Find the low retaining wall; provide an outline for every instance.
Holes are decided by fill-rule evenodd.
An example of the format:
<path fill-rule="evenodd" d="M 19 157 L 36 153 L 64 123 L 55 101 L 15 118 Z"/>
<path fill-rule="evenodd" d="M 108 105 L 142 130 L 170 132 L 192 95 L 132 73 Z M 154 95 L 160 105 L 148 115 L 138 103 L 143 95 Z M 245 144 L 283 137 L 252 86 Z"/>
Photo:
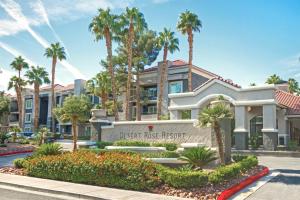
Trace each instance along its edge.
<path fill-rule="evenodd" d="M 106 126 L 102 127 L 101 136 L 101 141 L 109 141 L 113 142 L 119 140 L 136 140 L 154 142 L 174 142 L 179 144 L 182 143 L 202 143 L 210 147 L 212 146 L 212 132 L 211 128 L 202 128 L 197 125 L 197 121 L 191 120 L 163 120 L 159 121 L 139 121 L 117 122 L 113 122 L 111 126 Z"/>

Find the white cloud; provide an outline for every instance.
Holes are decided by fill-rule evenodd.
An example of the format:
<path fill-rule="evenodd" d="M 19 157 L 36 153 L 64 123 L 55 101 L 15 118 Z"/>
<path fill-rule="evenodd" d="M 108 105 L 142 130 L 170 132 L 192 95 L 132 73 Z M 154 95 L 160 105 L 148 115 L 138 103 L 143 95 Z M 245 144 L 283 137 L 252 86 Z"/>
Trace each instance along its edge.
<path fill-rule="evenodd" d="M 152 0 L 153 3 L 158 4 L 165 3 L 169 1 L 170 0 Z"/>
<path fill-rule="evenodd" d="M 0 71 L 1 69 L 0 74 L 0 88 L 1 92 L 2 90 L 6 91 L 7 90 L 9 81 L 12 76 L 16 74 L 12 71 L 1 68 Z M 12 91 L 11 89 L 10 93 L 14 93 L 13 89 Z"/>

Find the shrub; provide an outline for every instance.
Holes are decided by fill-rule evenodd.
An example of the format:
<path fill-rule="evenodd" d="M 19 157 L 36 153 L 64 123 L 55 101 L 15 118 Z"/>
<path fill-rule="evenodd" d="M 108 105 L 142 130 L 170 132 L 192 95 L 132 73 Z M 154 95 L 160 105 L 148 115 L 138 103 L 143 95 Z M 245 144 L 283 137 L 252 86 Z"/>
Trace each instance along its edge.
<path fill-rule="evenodd" d="M 113 143 L 115 144 L 112 145 L 117 146 L 134 146 L 149 147 L 150 145 L 150 143 L 142 141 L 138 141 L 124 140 L 120 140 Z"/>
<path fill-rule="evenodd" d="M 142 158 L 143 157 L 150 158 L 178 158 L 179 156 L 179 154 L 173 151 L 168 151 L 164 152 L 155 152 L 141 153 Z"/>
<path fill-rule="evenodd" d="M 232 158 L 234 162 L 239 162 L 244 159 L 248 157 L 247 155 L 235 154 L 236 155 L 232 155 Z"/>
<path fill-rule="evenodd" d="M 0 144 L 0 147 L 7 147 L 7 145 L 5 144 Z"/>
<path fill-rule="evenodd" d="M 260 137 L 259 133 L 254 133 L 256 134 L 252 134 L 250 137 L 250 141 L 249 142 L 252 149 L 254 150 L 258 149 L 260 145 L 259 142 Z"/>
<path fill-rule="evenodd" d="M 203 167 L 209 163 L 217 159 L 216 154 L 216 152 L 209 149 L 205 147 L 197 147 L 193 148 L 190 148 L 183 151 L 181 156 L 180 159 L 188 162 L 194 167 L 202 169 L 202 167 Z"/>
<path fill-rule="evenodd" d="M 2 132 L 0 132 L 0 144 L 4 144 L 5 142 L 9 137 L 6 133 Z"/>
<path fill-rule="evenodd" d="M 157 147 L 164 147 L 167 149 L 165 150 L 171 151 L 175 151 L 177 148 L 177 144 L 175 143 L 167 142 L 163 143 L 164 142 L 160 143 L 153 143 L 152 146 Z"/>
<path fill-rule="evenodd" d="M 99 140 L 96 144 L 99 149 L 103 149 L 107 146 L 112 146 L 113 144 L 113 142 L 100 141 Z"/>
<path fill-rule="evenodd" d="M 25 168 L 27 160 L 24 158 L 18 158 L 14 160 L 13 163 L 14 166 L 19 169 L 21 168 Z"/>
<path fill-rule="evenodd" d="M 34 155 L 39 156 L 55 155 L 62 154 L 62 151 L 63 149 L 61 145 L 56 143 L 46 143 L 48 144 L 43 144 L 38 148 L 34 154 Z"/>
<path fill-rule="evenodd" d="M 200 187 L 206 185 L 208 181 L 208 175 L 207 173 L 202 171 L 186 170 L 178 170 L 165 167 L 160 167 L 159 170 L 159 176 L 163 182 L 164 181 L 167 184 L 173 187 L 178 188 L 189 188 Z"/>
<path fill-rule="evenodd" d="M 136 190 L 146 190 L 155 186 L 160 183 L 157 173 L 157 167 L 153 162 L 142 159 L 140 156 L 117 152 L 106 152 L 97 157 L 95 153 L 84 150 L 86 151 L 78 151 L 74 153 L 66 153 L 61 155 L 49 156 L 45 156 L 29 160 L 26 168 L 30 176 L 66 181 L 112 187 Z"/>
<path fill-rule="evenodd" d="M 287 147 L 288 145 L 288 150 L 295 151 L 297 150 L 298 146 L 298 142 L 295 140 L 291 140 L 289 141 Z"/>
<path fill-rule="evenodd" d="M 30 144 L 30 140 L 25 138 L 23 140 L 23 138 L 19 140 L 19 144 Z"/>

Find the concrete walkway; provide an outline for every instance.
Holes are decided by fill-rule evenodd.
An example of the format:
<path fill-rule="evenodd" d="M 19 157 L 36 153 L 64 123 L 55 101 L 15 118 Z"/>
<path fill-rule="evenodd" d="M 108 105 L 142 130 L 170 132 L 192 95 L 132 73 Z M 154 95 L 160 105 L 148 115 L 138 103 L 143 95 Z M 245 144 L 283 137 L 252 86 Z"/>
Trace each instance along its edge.
<path fill-rule="evenodd" d="M 22 176 L 4 174 L 0 173 L 0 191 L 4 189 L 5 192 L 7 187 L 12 187 L 18 189 L 22 189 L 27 190 L 27 195 L 34 191 L 42 192 L 45 194 L 53 195 L 54 194 L 59 196 L 63 195 L 69 198 L 81 199 L 106 200 L 167 200 L 185 200 L 185 198 L 180 198 L 148 193 L 117 189 L 102 187 L 79 184 L 57 181 L 37 178 Z"/>

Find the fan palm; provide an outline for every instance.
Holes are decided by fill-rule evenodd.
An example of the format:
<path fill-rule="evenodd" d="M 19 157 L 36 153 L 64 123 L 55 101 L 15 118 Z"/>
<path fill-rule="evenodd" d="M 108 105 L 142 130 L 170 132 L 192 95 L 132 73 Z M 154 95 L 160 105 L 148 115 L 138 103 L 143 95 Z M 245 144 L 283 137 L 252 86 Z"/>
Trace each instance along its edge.
<path fill-rule="evenodd" d="M 295 79 L 291 78 L 288 80 L 288 88 L 289 92 L 293 94 L 299 91 L 299 85 L 297 81 Z"/>
<path fill-rule="evenodd" d="M 275 74 L 273 74 L 273 75 L 269 77 L 266 81 L 267 84 L 277 84 L 281 82 L 282 81 L 280 77 Z"/>
<path fill-rule="evenodd" d="M 202 27 L 202 24 L 197 15 L 189 11 L 186 11 L 182 13 L 181 12 L 177 26 L 177 28 L 181 33 L 185 35 L 186 34 L 188 35 L 189 51 L 189 60 L 188 62 L 189 66 L 188 81 L 188 85 L 189 91 L 192 91 L 192 69 L 193 49 L 193 32 L 200 32 L 200 28 Z"/>
<path fill-rule="evenodd" d="M 16 76 L 12 76 L 14 77 L 11 77 L 9 82 L 8 85 L 8 90 L 14 88 L 17 96 L 18 111 L 19 115 L 19 127 L 22 127 L 23 123 L 23 110 L 22 95 L 22 91 L 23 89 L 26 85 L 26 81 L 23 80 L 23 79 Z"/>
<path fill-rule="evenodd" d="M 98 15 L 94 17 L 92 21 L 89 26 L 89 28 L 95 36 L 96 41 L 100 40 L 105 39 L 106 43 L 107 53 L 107 59 L 110 76 L 111 77 L 112 93 L 114 105 L 114 110 L 115 120 L 117 121 L 119 120 L 117 104 L 116 88 L 114 72 L 112 57 L 112 40 L 116 38 L 113 37 L 120 31 L 120 25 L 117 20 L 118 20 L 118 16 L 110 13 L 110 9 L 99 9 L 98 11 Z"/>
<path fill-rule="evenodd" d="M 46 48 L 44 55 L 48 58 L 52 58 L 52 62 L 51 77 L 51 99 L 52 105 L 51 103 L 52 121 L 52 130 L 54 133 L 56 129 L 55 126 L 55 121 L 54 117 L 53 110 L 55 107 L 55 90 L 54 92 L 55 86 L 55 75 L 57 60 L 64 60 L 66 59 L 66 55 L 64 47 L 60 46 L 60 43 L 56 42 L 58 43 L 52 43 L 50 47 Z"/>
<path fill-rule="evenodd" d="M 128 57 L 128 76 L 126 88 L 126 93 L 125 110 L 125 114 L 126 120 L 130 120 L 129 111 L 129 104 L 131 93 L 132 70 L 132 62 L 133 57 L 132 50 L 134 40 L 135 32 L 140 34 L 143 30 L 147 28 L 147 25 L 144 18 L 143 14 L 136 8 L 131 8 L 131 9 L 127 7 L 125 12 L 121 17 L 121 23 L 124 28 L 129 30 L 128 31 L 127 49 Z"/>
<path fill-rule="evenodd" d="M 190 164 L 195 168 L 197 169 L 201 169 L 206 165 L 211 162 L 217 159 L 215 155 L 216 155 L 216 152 L 209 149 L 205 147 L 194 147 L 196 148 L 191 148 L 187 149 L 182 152 L 182 156 L 178 159 L 186 161 Z"/>
<path fill-rule="evenodd" d="M 50 83 L 49 76 L 48 72 L 45 69 L 45 68 L 37 66 L 37 67 L 32 66 L 30 70 L 27 71 L 25 75 L 28 79 L 28 82 L 29 84 L 34 86 L 34 127 L 34 131 L 37 131 L 38 127 L 39 119 L 39 100 L 40 86 L 43 84 L 48 84 Z"/>
<path fill-rule="evenodd" d="M 160 86 L 159 84 L 160 89 L 159 93 L 157 111 L 157 119 L 160 120 L 162 112 L 162 99 L 164 91 L 164 83 L 166 79 L 167 64 L 167 60 L 168 52 L 173 53 L 177 50 L 179 51 L 179 46 L 178 48 L 179 43 L 178 38 L 175 38 L 175 33 L 173 32 L 169 29 L 164 28 L 163 32 L 161 32 L 159 33 L 158 42 L 159 46 L 163 48 L 163 63 L 160 74 Z"/>
<path fill-rule="evenodd" d="M 17 71 L 18 71 L 18 78 L 21 78 L 21 72 L 23 69 L 27 69 L 29 68 L 28 63 L 26 63 L 24 59 L 20 56 L 18 56 L 18 58 L 17 56 L 11 64 L 10 64 L 12 68 L 13 69 Z"/>
<path fill-rule="evenodd" d="M 223 119 L 232 117 L 232 113 L 229 107 L 223 103 L 219 103 L 210 107 L 204 108 L 201 112 L 199 116 L 199 121 L 201 126 L 211 126 L 214 130 L 218 147 L 220 159 L 221 163 L 224 164 L 225 163 L 224 154 L 224 147 L 221 132 L 220 121 Z"/>

